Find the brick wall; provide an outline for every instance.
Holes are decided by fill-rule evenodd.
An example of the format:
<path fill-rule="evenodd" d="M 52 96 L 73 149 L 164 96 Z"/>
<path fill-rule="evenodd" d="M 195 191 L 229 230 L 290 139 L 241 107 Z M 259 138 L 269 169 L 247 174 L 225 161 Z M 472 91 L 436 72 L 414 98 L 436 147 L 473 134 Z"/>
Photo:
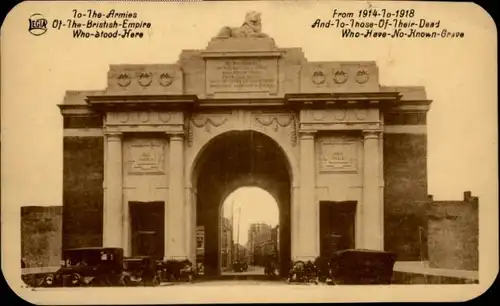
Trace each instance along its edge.
<path fill-rule="evenodd" d="M 428 231 L 429 263 L 431 267 L 447 269 L 478 270 L 478 258 L 479 254 L 478 245 L 478 198 L 470 196 L 470 192 L 465 192 L 463 201 L 429 201 L 427 213 L 428 219 Z"/>
<path fill-rule="evenodd" d="M 59 266 L 61 258 L 62 242 L 62 206 L 50 206 L 48 207 L 34 206 L 21 207 L 21 255 L 26 264 L 26 267 L 44 267 Z"/>
<path fill-rule="evenodd" d="M 420 203 L 427 200 L 427 136 L 423 134 L 411 134 L 400 133 L 396 134 L 384 134 L 384 176 L 385 186 L 384 191 L 385 213 L 385 250 L 397 253 L 399 260 L 421 260 L 427 258 L 427 248 L 426 227 L 424 215 L 424 209 Z M 421 124 L 425 123 L 419 115 L 414 118 L 410 116 L 400 117 L 393 116 L 392 121 L 401 124 L 417 123 Z"/>
<path fill-rule="evenodd" d="M 63 211 L 64 215 L 63 222 L 63 248 L 68 248 L 102 246 L 102 240 L 103 196 L 104 155 L 103 146 L 103 137 L 64 137 L 63 144 Z"/>

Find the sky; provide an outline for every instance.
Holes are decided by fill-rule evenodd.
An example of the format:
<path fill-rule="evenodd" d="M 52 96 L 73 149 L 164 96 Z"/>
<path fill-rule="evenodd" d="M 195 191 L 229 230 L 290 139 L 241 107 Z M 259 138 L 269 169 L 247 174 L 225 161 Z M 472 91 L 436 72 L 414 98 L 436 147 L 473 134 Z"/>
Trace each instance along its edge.
<path fill-rule="evenodd" d="M 248 231 L 252 223 L 264 223 L 273 227 L 279 224 L 279 210 L 277 202 L 271 194 L 261 188 L 255 187 L 242 187 L 231 193 L 225 200 L 223 204 L 223 216 L 231 221 L 232 210 L 231 206 L 234 205 L 234 225 L 233 236 L 235 241 L 244 246 L 245 246 L 248 240 Z M 238 236 L 238 221 L 239 223 L 239 239 Z"/>
<path fill-rule="evenodd" d="M 479 196 L 482 207 L 497 207 L 497 162 L 496 29 L 492 20 L 481 8 L 474 4 L 412 3 L 421 18 L 440 20 L 442 26 L 452 31 L 465 31 L 465 38 L 425 40 L 409 39 L 378 40 L 342 39 L 338 29 L 311 29 L 310 25 L 318 18 L 328 18 L 335 7 L 349 12 L 366 7 L 367 3 L 295 2 L 253 2 L 230 3 L 169 3 L 159 7 L 155 3 L 127 4 L 124 10 L 138 12 L 138 18 L 153 25 L 142 40 L 121 40 L 73 39 L 68 28 L 57 31 L 51 28 L 44 36 L 31 36 L 26 29 L 28 15 L 38 11 L 50 20 L 71 18 L 73 9 L 87 10 L 86 3 L 24 3 L 16 7 L 7 17 L 1 29 L 2 77 L 2 215 L 9 214 L 17 218 L 19 207 L 29 205 L 62 205 L 62 117 L 56 105 L 61 103 L 66 90 L 105 89 L 109 64 L 131 64 L 174 63 L 183 49 L 203 49 L 223 25 L 240 26 L 247 10 L 262 11 L 263 31 L 273 37 L 279 47 L 301 47 L 308 61 L 377 61 L 382 85 L 404 86 L 408 85 L 425 86 L 428 98 L 433 101 L 428 117 L 428 192 L 438 200 L 460 200 L 465 190 L 471 190 L 474 195 Z M 248 199 L 263 198 L 262 205 L 269 208 L 263 216 L 272 216 L 274 209 L 271 199 L 252 189 L 238 193 L 238 202 L 243 204 Z M 93 4 L 94 9 L 109 10 L 109 4 Z M 255 215 L 249 215 L 248 219 L 242 221 L 242 226 L 254 220 Z M 386 9 L 398 9 L 398 4 L 385 4 Z M 383 5 L 373 1 L 372 6 Z"/>

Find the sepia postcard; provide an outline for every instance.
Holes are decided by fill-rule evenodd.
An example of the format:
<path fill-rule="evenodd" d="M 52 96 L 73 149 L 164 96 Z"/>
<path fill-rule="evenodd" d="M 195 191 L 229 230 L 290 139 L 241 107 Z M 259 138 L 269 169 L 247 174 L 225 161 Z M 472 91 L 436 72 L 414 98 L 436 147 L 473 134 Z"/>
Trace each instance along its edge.
<path fill-rule="evenodd" d="M 12 292 L 32 304 L 180 304 L 290 302 L 317 302 L 468 301 L 484 294 L 498 275 L 497 27 L 488 12 L 477 4 L 464 2 L 379 1 L 25 1 L 8 12 L 1 29 L 1 270 Z"/>

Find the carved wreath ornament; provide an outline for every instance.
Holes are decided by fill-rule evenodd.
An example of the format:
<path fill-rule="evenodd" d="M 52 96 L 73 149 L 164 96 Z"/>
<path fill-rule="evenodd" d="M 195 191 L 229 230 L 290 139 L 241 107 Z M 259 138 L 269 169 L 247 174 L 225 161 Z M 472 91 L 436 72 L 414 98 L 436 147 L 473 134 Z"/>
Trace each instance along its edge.
<path fill-rule="evenodd" d="M 170 73 L 166 72 L 160 75 L 159 80 L 160 85 L 166 87 L 170 86 L 173 82 L 173 77 Z"/>
<path fill-rule="evenodd" d="M 325 77 L 324 73 L 321 71 L 315 71 L 312 76 L 312 82 L 317 85 L 321 85 L 321 84 L 325 83 L 326 78 Z"/>
<path fill-rule="evenodd" d="M 122 73 L 117 77 L 118 85 L 122 87 L 126 87 L 131 84 L 131 79 L 129 75 L 126 73 Z"/>
<path fill-rule="evenodd" d="M 140 73 L 139 76 L 138 81 L 140 85 L 144 87 L 149 86 L 152 82 L 152 73 L 148 72 L 149 73 L 144 72 L 142 73 Z"/>
<path fill-rule="evenodd" d="M 333 72 L 333 81 L 337 84 L 342 84 L 346 82 L 348 78 L 348 73 L 343 70 L 337 70 Z"/>
<path fill-rule="evenodd" d="M 360 84 L 362 84 L 366 83 L 369 79 L 369 75 L 367 71 L 365 70 L 361 70 L 359 71 L 358 71 L 355 77 L 356 82 Z"/>

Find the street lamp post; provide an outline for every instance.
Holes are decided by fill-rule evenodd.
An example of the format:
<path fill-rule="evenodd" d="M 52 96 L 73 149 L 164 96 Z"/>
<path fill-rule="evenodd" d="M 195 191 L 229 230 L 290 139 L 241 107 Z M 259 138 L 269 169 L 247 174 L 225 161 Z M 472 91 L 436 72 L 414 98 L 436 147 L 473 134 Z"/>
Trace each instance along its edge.
<path fill-rule="evenodd" d="M 237 236 L 237 260 L 239 261 L 240 253 L 239 249 L 239 245 L 240 239 L 239 240 L 240 228 L 241 211 L 241 207 L 239 205 L 238 209 L 238 213 Z"/>

